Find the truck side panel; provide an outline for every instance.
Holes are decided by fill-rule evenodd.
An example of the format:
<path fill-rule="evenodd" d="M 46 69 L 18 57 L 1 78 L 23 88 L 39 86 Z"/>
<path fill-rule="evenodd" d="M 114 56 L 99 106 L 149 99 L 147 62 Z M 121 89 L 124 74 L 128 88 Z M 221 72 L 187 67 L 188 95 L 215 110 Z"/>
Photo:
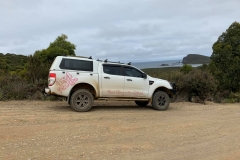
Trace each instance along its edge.
<path fill-rule="evenodd" d="M 56 58 L 50 69 L 50 73 L 52 73 L 56 74 L 56 78 L 55 82 L 52 86 L 48 86 L 51 91 L 51 94 L 63 96 L 67 97 L 74 86 L 80 83 L 87 83 L 91 85 L 95 88 L 96 92 L 96 96 L 99 96 L 99 92 L 98 79 L 99 81 L 98 74 L 98 62 L 93 61 L 93 71 L 91 72 L 87 71 L 73 70 L 61 70 L 59 66 L 63 57 L 61 56 L 60 56 Z M 69 59 L 73 59 L 75 58 L 69 57 L 66 58 Z M 86 59 L 89 61 L 92 61 L 90 60 Z"/>

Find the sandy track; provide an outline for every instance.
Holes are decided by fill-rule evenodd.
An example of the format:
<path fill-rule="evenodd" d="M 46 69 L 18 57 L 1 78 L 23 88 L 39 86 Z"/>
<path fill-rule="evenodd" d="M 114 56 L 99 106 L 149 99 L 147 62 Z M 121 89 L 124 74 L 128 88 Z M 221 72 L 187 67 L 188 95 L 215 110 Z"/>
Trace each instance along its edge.
<path fill-rule="evenodd" d="M 213 160 L 240 159 L 240 104 L 215 104 L 210 102 L 206 105 L 190 103 L 172 103 L 167 111 L 162 112 L 153 110 L 149 107 L 138 107 L 132 102 L 104 102 L 106 101 L 95 102 L 93 109 L 89 112 L 83 113 L 73 112 L 66 102 L 17 101 L 12 101 L 8 102 L 0 102 L 0 159 L 6 160 L 15 159 L 44 159 L 104 159 L 108 160 L 119 159 L 129 159 L 133 160 L 150 159 L 155 160 L 159 159 L 170 160 Z"/>

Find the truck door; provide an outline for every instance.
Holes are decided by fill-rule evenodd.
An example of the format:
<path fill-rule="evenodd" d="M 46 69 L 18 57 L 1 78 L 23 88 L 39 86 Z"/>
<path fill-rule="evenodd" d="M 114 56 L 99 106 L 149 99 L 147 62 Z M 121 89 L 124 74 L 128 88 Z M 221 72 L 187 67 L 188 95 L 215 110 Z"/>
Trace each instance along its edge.
<path fill-rule="evenodd" d="M 124 83 L 124 79 L 123 72 L 121 66 L 122 65 L 108 64 L 103 64 L 103 68 L 101 78 L 102 85 L 101 86 L 101 90 L 102 96 L 100 97 L 123 97 Z"/>
<path fill-rule="evenodd" d="M 146 98 L 148 95 L 149 87 L 149 83 L 148 78 L 143 78 L 143 73 L 135 68 L 128 66 L 123 66 L 124 76 L 124 80 L 125 84 L 124 89 L 124 97 L 142 98 Z"/>

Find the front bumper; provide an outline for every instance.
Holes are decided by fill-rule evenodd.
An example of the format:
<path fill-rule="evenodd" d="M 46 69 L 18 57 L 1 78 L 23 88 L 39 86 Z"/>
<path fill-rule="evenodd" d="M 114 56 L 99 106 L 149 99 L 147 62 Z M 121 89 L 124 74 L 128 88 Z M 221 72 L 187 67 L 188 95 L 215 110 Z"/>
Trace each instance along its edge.
<path fill-rule="evenodd" d="M 171 89 L 170 91 L 172 96 L 176 95 L 177 91 L 176 89 Z"/>
<path fill-rule="evenodd" d="M 177 87 L 175 83 L 173 82 L 171 83 L 170 83 L 172 87 L 172 89 L 170 89 L 171 95 L 173 96 L 177 94 Z"/>

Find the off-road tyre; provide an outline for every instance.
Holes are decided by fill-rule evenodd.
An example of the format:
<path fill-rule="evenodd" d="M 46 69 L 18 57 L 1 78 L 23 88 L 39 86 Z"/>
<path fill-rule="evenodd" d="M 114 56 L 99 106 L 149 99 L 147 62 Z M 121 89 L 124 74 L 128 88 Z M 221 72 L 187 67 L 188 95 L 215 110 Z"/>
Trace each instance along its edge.
<path fill-rule="evenodd" d="M 163 111 L 167 109 L 169 107 L 170 101 L 169 95 L 165 92 L 161 91 L 158 91 L 154 93 L 152 101 L 152 107 L 157 110 Z"/>
<path fill-rule="evenodd" d="M 79 112 L 84 112 L 89 111 L 92 107 L 94 99 L 93 96 L 88 90 L 84 89 L 80 89 L 76 91 L 72 94 L 72 95 L 70 99 L 71 108 L 76 111 Z"/>
<path fill-rule="evenodd" d="M 150 101 L 135 101 L 135 103 L 139 106 L 143 106 L 144 107 L 145 105 L 146 107 L 149 102 Z"/>

